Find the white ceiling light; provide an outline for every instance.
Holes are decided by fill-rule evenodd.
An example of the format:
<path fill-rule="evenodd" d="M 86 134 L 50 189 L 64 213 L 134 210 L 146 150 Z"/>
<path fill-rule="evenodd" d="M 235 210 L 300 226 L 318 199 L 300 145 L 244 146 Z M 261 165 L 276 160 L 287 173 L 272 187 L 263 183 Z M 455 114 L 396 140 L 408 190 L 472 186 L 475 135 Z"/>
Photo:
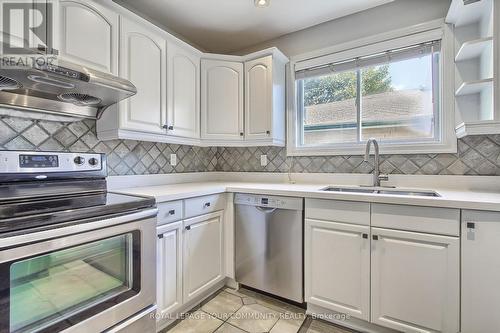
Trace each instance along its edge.
<path fill-rule="evenodd" d="M 254 2 L 256 7 L 262 8 L 265 7 L 269 6 L 270 2 L 270 0 L 255 0 Z"/>

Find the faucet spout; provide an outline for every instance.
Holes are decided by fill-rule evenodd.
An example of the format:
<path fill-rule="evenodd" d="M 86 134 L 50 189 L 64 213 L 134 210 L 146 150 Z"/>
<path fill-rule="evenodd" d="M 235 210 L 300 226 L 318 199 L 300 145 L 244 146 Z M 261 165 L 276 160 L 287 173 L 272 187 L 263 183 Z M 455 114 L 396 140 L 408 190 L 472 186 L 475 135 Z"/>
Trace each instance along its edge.
<path fill-rule="evenodd" d="M 373 182 L 373 186 L 377 187 L 381 186 L 380 185 L 381 180 L 388 180 L 388 176 L 386 175 L 381 176 L 380 173 L 380 162 L 379 149 L 379 145 L 376 139 L 372 138 L 367 141 L 364 159 L 365 162 L 368 162 L 370 155 L 370 151 L 372 143 L 374 147 L 374 161 Z"/>

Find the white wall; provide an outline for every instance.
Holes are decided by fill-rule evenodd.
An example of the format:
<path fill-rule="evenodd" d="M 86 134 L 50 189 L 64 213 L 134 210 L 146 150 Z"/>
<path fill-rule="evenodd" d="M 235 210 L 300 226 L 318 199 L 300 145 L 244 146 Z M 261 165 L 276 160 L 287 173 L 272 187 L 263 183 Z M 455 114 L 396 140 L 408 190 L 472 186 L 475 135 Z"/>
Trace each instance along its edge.
<path fill-rule="evenodd" d="M 302 30 L 282 36 L 237 52 L 235 54 L 245 54 L 268 47 L 276 46 L 288 56 L 292 56 L 316 50 L 337 44 L 417 24 L 436 19 L 445 17 L 451 2 L 450 0 L 397 0 L 391 3 L 337 19 Z"/>

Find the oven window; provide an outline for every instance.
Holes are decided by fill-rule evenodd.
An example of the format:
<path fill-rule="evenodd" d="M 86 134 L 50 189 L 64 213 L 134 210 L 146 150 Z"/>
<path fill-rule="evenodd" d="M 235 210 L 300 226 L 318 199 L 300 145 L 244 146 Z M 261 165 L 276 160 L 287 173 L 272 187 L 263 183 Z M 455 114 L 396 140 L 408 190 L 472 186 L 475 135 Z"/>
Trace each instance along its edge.
<path fill-rule="evenodd" d="M 10 266 L 10 332 L 26 331 L 30 332 L 48 327 L 131 289 L 133 285 L 133 262 L 132 258 L 133 250 L 133 235 L 130 233 L 89 243 L 16 262 Z"/>

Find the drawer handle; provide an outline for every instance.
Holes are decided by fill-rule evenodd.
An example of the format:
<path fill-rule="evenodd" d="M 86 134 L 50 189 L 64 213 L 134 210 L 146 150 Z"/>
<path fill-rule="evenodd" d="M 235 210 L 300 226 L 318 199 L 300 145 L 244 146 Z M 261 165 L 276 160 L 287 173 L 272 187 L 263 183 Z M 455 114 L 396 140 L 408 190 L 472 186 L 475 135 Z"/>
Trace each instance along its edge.
<path fill-rule="evenodd" d="M 186 226 L 185 229 L 186 230 L 188 231 L 191 230 L 191 226 Z"/>
<path fill-rule="evenodd" d="M 211 206 L 211 203 L 210 202 L 206 202 L 204 205 L 204 208 L 207 208 Z"/>
<path fill-rule="evenodd" d="M 364 239 L 368 239 L 368 234 L 364 233 L 362 235 L 363 240 Z"/>
<path fill-rule="evenodd" d="M 170 215 L 175 215 L 175 210 L 171 210 L 167 213 Z"/>
<path fill-rule="evenodd" d="M 379 238 L 377 235 L 373 235 L 372 239 L 373 237 L 373 240 L 377 241 Z"/>

